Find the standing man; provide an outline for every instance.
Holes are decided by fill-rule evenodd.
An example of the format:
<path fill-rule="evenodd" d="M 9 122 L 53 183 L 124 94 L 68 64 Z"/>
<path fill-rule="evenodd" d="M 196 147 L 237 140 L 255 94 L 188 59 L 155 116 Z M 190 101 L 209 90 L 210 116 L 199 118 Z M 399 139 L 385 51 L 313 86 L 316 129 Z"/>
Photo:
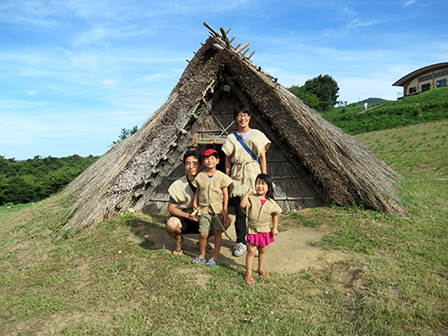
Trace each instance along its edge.
<path fill-rule="evenodd" d="M 192 184 L 192 182 L 200 171 L 202 164 L 201 155 L 195 151 L 187 151 L 183 158 L 184 167 L 187 175 L 173 182 L 168 191 L 170 198 L 168 207 L 168 211 L 171 215 L 166 222 L 166 230 L 176 241 L 176 247 L 172 254 L 178 255 L 182 255 L 186 246 L 183 243 L 183 234 L 199 233 L 199 215 L 192 215 L 193 211 L 193 202 L 196 189 Z M 207 252 L 213 252 L 213 248 L 207 243 Z"/>
<path fill-rule="evenodd" d="M 229 186 L 230 198 L 229 204 L 235 206 L 235 229 L 237 237 L 237 243 L 233 251 L 233 255 L 238 257 L 243 255 L 247 248 L 246 243 L 246 236 L 247 232 L 246 223 L 246 215 L 241 209 L 240 205 L 241 199 L 248 189 L 254 189 L 256 176 L 261 173 L 267 174 L 267 168 L 266 153 L 271 143 L 269 139 L 260 131 L 249 127 L 251 116 L 249 108 L 245 105 L 239 105 L 234 110 L 234 118 L 238 126 L 238 131 L 232 134 L 228 135 L 222 147 L 222 151 L 226 154 L 225 171 L 233 180 L 233 184 Z"/>

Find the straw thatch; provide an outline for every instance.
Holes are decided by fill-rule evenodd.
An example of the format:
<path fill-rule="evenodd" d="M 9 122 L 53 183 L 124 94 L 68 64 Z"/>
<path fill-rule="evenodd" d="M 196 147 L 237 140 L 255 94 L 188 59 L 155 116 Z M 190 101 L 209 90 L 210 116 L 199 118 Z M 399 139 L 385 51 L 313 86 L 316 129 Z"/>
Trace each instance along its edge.
<path fill-rule="evenodd" d="M 198 51 L 188 65 L 166 103 L 150 118 L 136 134 L 118 143 L 68 186 L 65 191 L 76 199 L 70 218 L 64 227 L 64 231 L 74 230 L 100 221 L 121 212 L 132 209 L 153 213 L 166 212 L 168 198 L 167 189 L 172 182 L 184 173 L 180 160 L 187 149 L 195 148 L 200 150 L 211 147 L 219 150 L 225 136 L 237 128 L 233 121 L 233 108 L 241 103 L 248 104 L 252 113 L 252 126 L 264 132 L 273 143 L 267 154 L 268 172 L 274 179 L 278 203 L 286 211 L 332 204 L 339 205 L 357 203 L 375 209 L 394 213 L 400 209 L 394 184 L 399 178 L 393 170 L 353 138 L 327 121 L 279 84 L 277 80 L 252 63 L 246 55 L 248 46 L 235 47 L 231 44 L 224 30 L 219 33 L 210 28 L 212 35 Z"/>

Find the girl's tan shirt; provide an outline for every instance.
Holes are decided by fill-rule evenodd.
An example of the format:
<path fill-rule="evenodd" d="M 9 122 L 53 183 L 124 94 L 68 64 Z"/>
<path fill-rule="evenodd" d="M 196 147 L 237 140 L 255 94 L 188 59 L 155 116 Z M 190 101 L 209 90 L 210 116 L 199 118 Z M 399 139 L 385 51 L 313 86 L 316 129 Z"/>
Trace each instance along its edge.
<path fill-rule="evenodd" d="M 282 211 L 279 205 L 273 200 L 269 198 L 262 206 L 260 199 L 257 195 L 253 194 L 249 195 L 248 202 L 245 210 L 247 217 L 248 234 L 265 233 L 271 231 L 270 222 L 273 214 L 279 215 Z"/>

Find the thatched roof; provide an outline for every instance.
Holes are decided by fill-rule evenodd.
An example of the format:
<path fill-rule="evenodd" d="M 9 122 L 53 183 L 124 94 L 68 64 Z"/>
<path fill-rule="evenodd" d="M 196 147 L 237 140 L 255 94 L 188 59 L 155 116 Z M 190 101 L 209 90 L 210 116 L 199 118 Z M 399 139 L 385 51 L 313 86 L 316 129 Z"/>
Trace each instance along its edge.
<path fill-rule="evenodd" d="M 395 212 L 400 210 L 395 182 L 399 179 L 398 175 L 372 152 L 364 147 L 352 137 L 324 119 L 278 83 L 277 80 L 252 63 L 245 54 L 246 46 L 239 50 L 231 44 L 222 28 L 220 34 L 210 28 L 213 34 L 191 60 L 166 103 L 150 118 L 136 134 L 118 143 L 69 185 L 64 192 L 76 199 L 71 217 L 65 226 L 64 231 L 73 230 L 96 223 L 147 201 L 154 190 L 180 164 L 179 160 L 192 143 L 192 137 L 211 111 L 214 94 L 224 79 L 235 87 L 241 100 L 257 111 L 259 120 L 270 127 L 268 136 L 275 137 L 291 153 L 289 159 L 309 172 L 312 179 L 322 188 L 326 203 L 338 205 L 357 203 L 371 208 L 388 212 Z"/>

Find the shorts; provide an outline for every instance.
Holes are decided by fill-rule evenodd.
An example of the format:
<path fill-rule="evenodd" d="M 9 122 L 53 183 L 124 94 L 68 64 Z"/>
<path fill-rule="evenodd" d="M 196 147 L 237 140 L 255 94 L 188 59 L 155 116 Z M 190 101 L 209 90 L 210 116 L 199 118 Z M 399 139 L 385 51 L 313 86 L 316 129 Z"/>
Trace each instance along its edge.
<path fill-rule="evenodd" d="M 200 216 L 199 225 L 199 232 L 207 232 L 211 230 L 211 229 L 218 230 L 222 230 L 221 225 L 220 227 L 219 221 L 221 220 L 220 216 L 222 215 L 218 214 L 205 214 L 207 215 L 202 215 Z"/>
<path fill-rule="evenodd" d="M 178 218 L 180 221 L 182 226 L 181 229 L 181 233 L 186 234 L 200 233 L 199 232 L 199 222 L 190 220 L 186 218 L 173 215 L 172 214 L 167 220 L 172 217 Z"/>

